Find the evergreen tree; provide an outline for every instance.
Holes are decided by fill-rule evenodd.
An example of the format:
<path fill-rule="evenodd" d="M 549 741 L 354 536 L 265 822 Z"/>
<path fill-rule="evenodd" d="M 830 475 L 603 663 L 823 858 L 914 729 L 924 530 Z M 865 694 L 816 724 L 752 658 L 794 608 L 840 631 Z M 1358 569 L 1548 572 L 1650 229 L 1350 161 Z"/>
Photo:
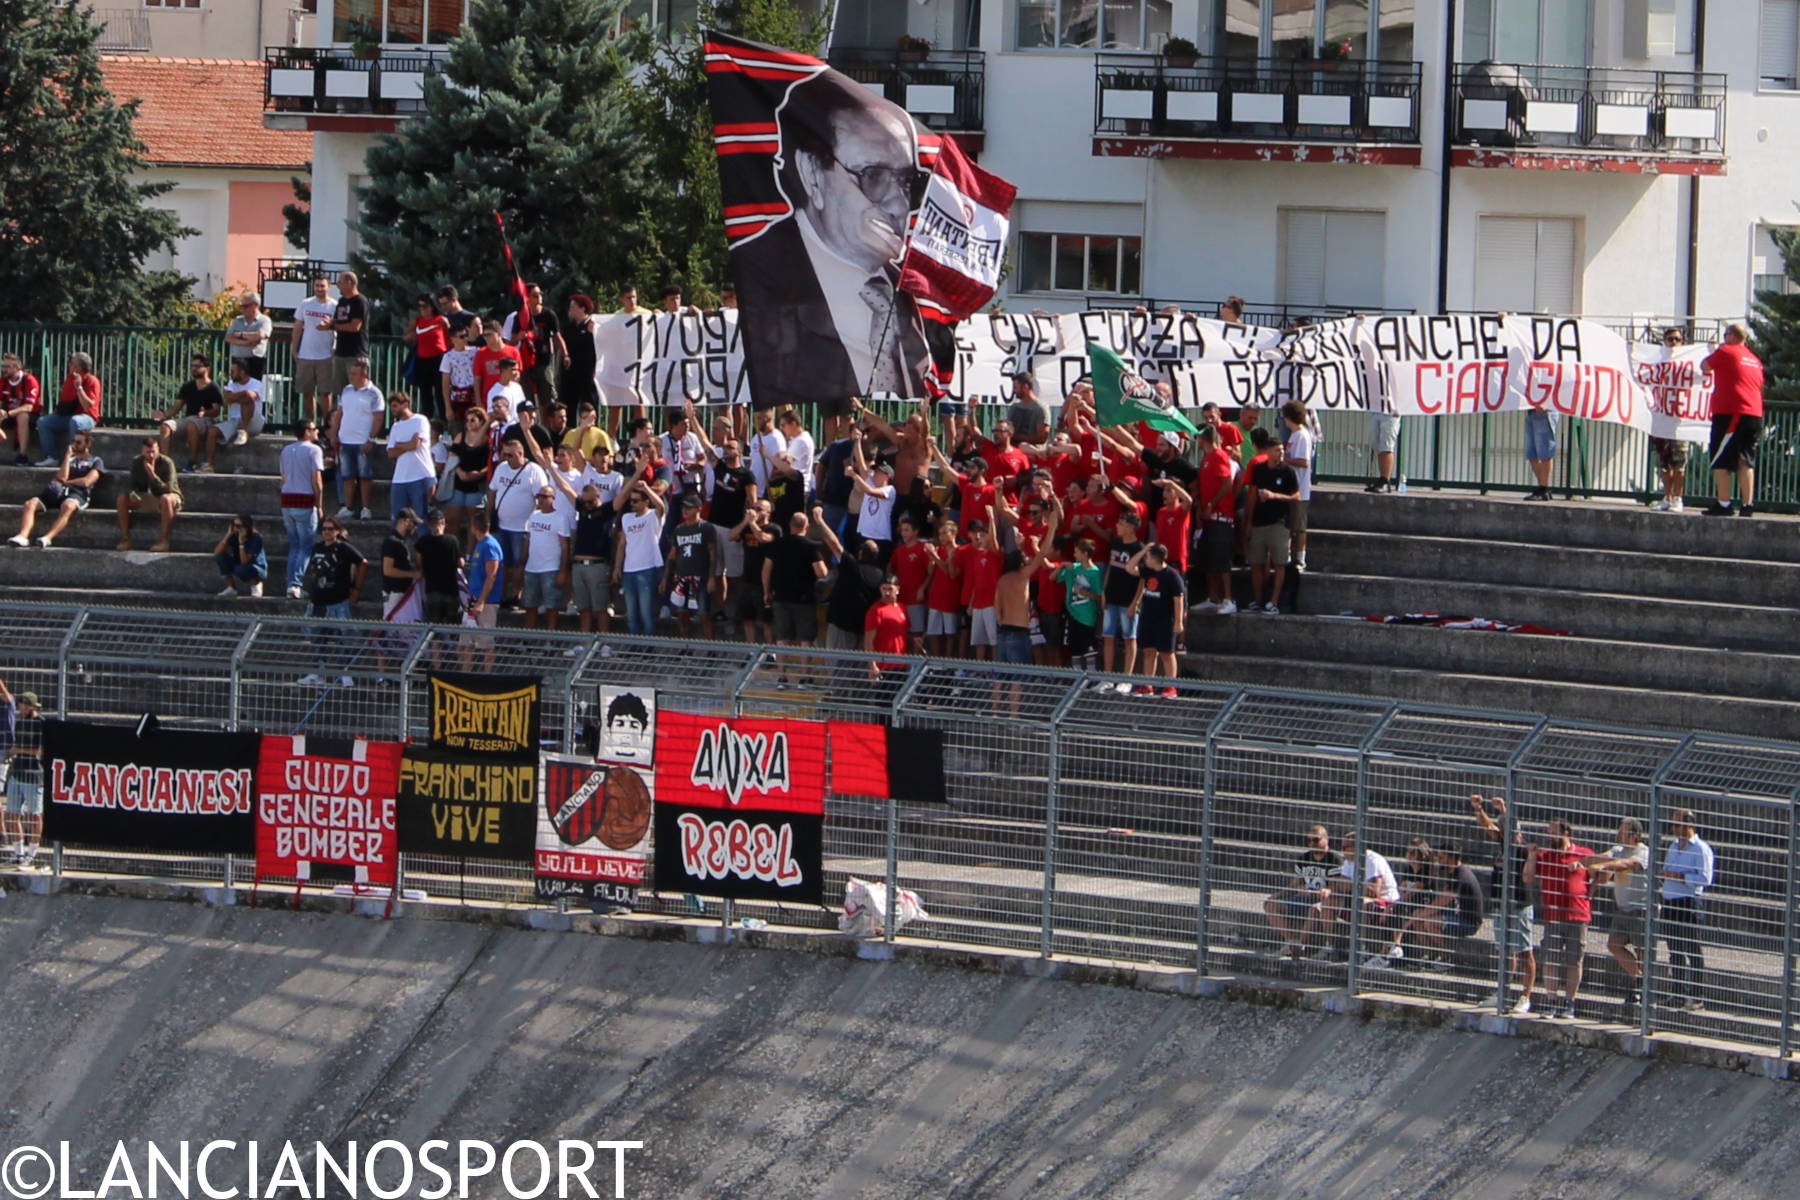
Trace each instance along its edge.
<path fill-rule="evenodd" d="M 288 244 L 304 252 L 309 248 L 311 205 L 310 173 L 313 165 L 309 162 L 306 166 L 306 176 L 293 176 L 289 178 L 295 201 L 283 206 L 281 211 L 284 219 L 284 236 Z"/>
<path fill-rule="evenodd" d="M 631 260 L 631 279 L 647 291 L 669 281 L 683 285 L 691 300 L 711 301 L 728 275 L 728 255 L 721 214 L 721 198 L 703 49 L 696 30 L 682 31 L 674 44 L 651 34 L 637 34 L 623 41 L 621 53 L 636 65 L 623 81 L 622 96 L 634 122 L 644 131 L 658 177 L 682 181 L 679 191 L 653 213 L 654 228 Z M 829 18 L 800 11 L 790 0 L 702 0 L 697 17 L 699 29 L 719 29 L 756 41 L 812 55 L 820 55 L 829 31 Z"/>
<path fill-rule="evenodd" d="M 1750 322 L 1753 348 L 1764 363 L 1766 379 L 1765 398 L 1774 401 L 1800 402 L 1800 229 L 1772 230 L 1773 239 L 1784 260 L 1786 278 L 1795 285 L 1797 290 L 1788 292 L 1766 290 L 1757 293 Z"/>
<path fill-rule="evenodd" d="M 192 233 L 173 216 L 148 205 L 174 184 L 133 182 L 132 174 L 145 169 L 144 148 L 133 132 L 136 103 L 119 106 L 104 85 L 96 44 L 99 31 L 86 8 L 50 0 L 0 0 L 0 209 L 0 319 L 93 323 L 150 323 L 167 319 L 186 298 L 194 281 L 174 271 L 143 271 L 144 259 Z"/>
<path fill-rule="evenodd" d="M 371 148 L 365 159 L 371 182 L 362 194 L 362 219 L 354 223 L 364 246 L 355 263 L 370 293 L 385 304 L 388 321 L 410 320 L 413 297 L 452 282 L 478 313 L 510 309 L 511 278 L 505 268 L 495 213 L 503 214 L 520 273 L 528 280 L 542 281 L 551 304 L 575 290 L 599 293 L 624 276 L 628 257 L 643 237 L 643 211 L 669 190 L 655 182 L 651 160 L 614 97 L 622 64 L 611 52 L 609 36 L 624 0 L 478 0 L 463 31 L 451 42 L 443 71 L 426 77 L 422 112 Z"/>

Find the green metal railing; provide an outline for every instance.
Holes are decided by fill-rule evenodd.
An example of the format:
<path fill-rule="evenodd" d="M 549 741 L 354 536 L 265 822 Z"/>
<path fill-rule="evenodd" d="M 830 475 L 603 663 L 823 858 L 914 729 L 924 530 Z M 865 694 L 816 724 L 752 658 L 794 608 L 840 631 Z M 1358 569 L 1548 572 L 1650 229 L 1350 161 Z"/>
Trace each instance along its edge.
<path fill-rule="evenodd" d="M 58 386 L 71 353 L 88 352 L 105 387 L 103 414 L 108 425 L 142 426 L 173 403 L 195 353 L 208 355 L 221 375 L 228 352 L 223 330 L 70 326 L 0 323 L 0 350 L 17 351 L 50 393 Z M 1509 412 L 1451 418 L 1407 417 L 1402 420 L 1399 469 L 1410 487 L 1471 489 L 1484 493 L 1526 492 L 1534 485 L 1524 458 L 1524 413 Z M 1661 493 L 1656 463 L 1646 435 L 1618 424 L 1571 419 L 1561 423 L 1554 481 L 1557 492 L 1587 497 L 1645 499 Z M 1758 506 L 1771 511 L 1800 512 L 1800 404 L 1768 404 L 1757 475 Z M 1322 412 L 1317 474 L 1321 482 L 1355 483 L 1374 477 L 1366 414 Z M 271 342 L 265 380 L 270 421 L 277 428 L 292 426 L 299 413 L 287 386 L 294 365 L 286 326 L 278 324 Z M 398 387 L 409 353 L 401 338 L 378 337 L 371 339 L 372 376 L 380 387 Z M 1712 480 L 1705 453 L 1689 453 L 1686 496 L 1703 502 L 1712 495 Z M 895 403 L 874 406 L 888 419 L 899 421 L 912 406 Z M 979 414 L 988 422 L 1002 415 L 997 411 Z"/>

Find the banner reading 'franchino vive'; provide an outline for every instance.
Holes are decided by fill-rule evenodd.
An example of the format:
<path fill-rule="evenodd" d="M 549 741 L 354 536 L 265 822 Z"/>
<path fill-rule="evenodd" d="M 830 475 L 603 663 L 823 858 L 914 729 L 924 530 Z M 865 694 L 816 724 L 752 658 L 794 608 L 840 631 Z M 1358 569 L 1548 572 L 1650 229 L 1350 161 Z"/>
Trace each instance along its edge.
<path fill-rule="evenodd" d="M 822 903 L 822 846 L 827 726 L 815 721 L 745 720 L 672 713 L 665 709 L 659 715 L 655 761 L 655 887 L 660 891 L 686 892 L 737 899 L 767 899 L 805 903 Z"/>
<path fill-rule="evenodd" d="M 127 727 L 51 720 L 44 721 L 45 797 L 44 840 L 209 854 L 250 854 L 255 848 L 254 776 L 260 739 L 255 733 L 164 729 L 139 738 Z"/>
<path fill-rule="evenodd" d="M 535 678 L 430 674 L 430 740 L 425 747 L 408 747 L 401 763 L 398 794 L 399 848 L 406 852 L 531 861 L 535 839 L 539 734 L 540 683 Z"/>

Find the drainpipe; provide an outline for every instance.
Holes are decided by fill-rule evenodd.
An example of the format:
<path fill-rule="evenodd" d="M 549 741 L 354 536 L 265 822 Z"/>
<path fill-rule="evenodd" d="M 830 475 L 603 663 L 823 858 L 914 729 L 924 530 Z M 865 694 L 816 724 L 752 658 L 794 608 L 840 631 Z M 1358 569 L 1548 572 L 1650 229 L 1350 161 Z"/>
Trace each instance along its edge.
<path fill-rule="evenodd" d="M 1448 260 L 1450 229 L 1452 139 L 1455 126 L 1455 43 L 1459 0 L 1448 0 L 1445 16 L 1444 52 L 1442 62 L 1443 109 L 1442 152 L 1439 207 L 1437 312 L 1442 313 L 1448 309 Z"/>
<path fill-rule="evenodd" d="M 1701 188 L 1701 175 L 1695 174 L 1688 177 L 1687 234 L 1687 269 L 1685 314 L 1690 317 L 1696 316 L 1699 279 L 1699 255 Z M 1695 60 L 1694 67 L 1696 74 L 1703 72 L 1706 30 L 1706 0 L 1695 0 Z"/>

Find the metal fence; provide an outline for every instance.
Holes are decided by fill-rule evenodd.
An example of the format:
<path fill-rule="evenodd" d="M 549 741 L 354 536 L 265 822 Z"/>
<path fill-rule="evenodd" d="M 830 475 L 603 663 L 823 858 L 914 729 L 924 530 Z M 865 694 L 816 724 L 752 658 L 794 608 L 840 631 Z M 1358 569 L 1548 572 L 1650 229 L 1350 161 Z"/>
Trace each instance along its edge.
<path fill-rule="evenodd" d="M 944 732 L 948 804 L 927 806 L 861 795 L 829 795 L 825 828 L 826 898 L 837 906 L 849 876 L 899 883 L 921 895 L 931 919 L 908 931 L 949 943 L 1303 981 L 1308 984 L 1508 1009 L 1519 993 L 1505 982 L 1526 960 L 1499 953 L 1492 913 L 1527 900 L 1508 871 L 1474 936 L 1446 938 L 1438 962 L 1428 906 L 1445 883 L 1413 846 L 1461 846 L 1485 883 L 1502 838 L 1541 843 L 1547 819 L 1566 815 L 1579 842 L 1605 853 L 1621 821 L 1639 821 L 1660 871 L 1679 809 L 1691 809 L 1717 864 L 1698 927 L 1684 910 L 1650 907 L 1643 978 L 1631 981 L 1605 945 L 1620 925 L 1606 889 L 1597 888 L 1577 1004 L 1582 1018 L 1791 1049 L 1800 745 L 1551 721 L 1537 716 L 1170 680 L 1173 696 L 1143 694 L 1118 677 L 921 658 L 875 676 L 865 656 L 800 648 L 201 614 L 15 605 L 0 651 L 0 673 L 13 691 L 36 690 L 52 714 L 119 722 L 153 711 L 164 723 L 342 736 L 423 737 L 431 667 L 538 674 L 544 681 L 542 742 L 548 750 L 588 751 L 599 685 L 653 683 L 666 710 L 781 718 L 865 718 Z M 1404 896 L 1395 904 L 1356 901 L 1381 870 L 1364 856 L 1319 906 L 1289 897 L 1312 824 L 1384 856 Z M 527 865 L 405 855 L 405 885 L 472 902 L 532 902 Z M 57 855 L 59 869 L 250 882 L 248 862 L 67 845 Z M 834 922 L 831 910 L 741 902 L 719 915 L 817 927 Z M 1471 795 L 1505 801 L 1492 839 L 1471 812 Z M 644 894 L 641 910 L 689 914 L 683 898 Z M 1547 1008 L 1548 947 L 1537 954 L 1538 1010 Z M 1678 974 L 1664 961 L 1670 945 L 1680 953 Z"/>

